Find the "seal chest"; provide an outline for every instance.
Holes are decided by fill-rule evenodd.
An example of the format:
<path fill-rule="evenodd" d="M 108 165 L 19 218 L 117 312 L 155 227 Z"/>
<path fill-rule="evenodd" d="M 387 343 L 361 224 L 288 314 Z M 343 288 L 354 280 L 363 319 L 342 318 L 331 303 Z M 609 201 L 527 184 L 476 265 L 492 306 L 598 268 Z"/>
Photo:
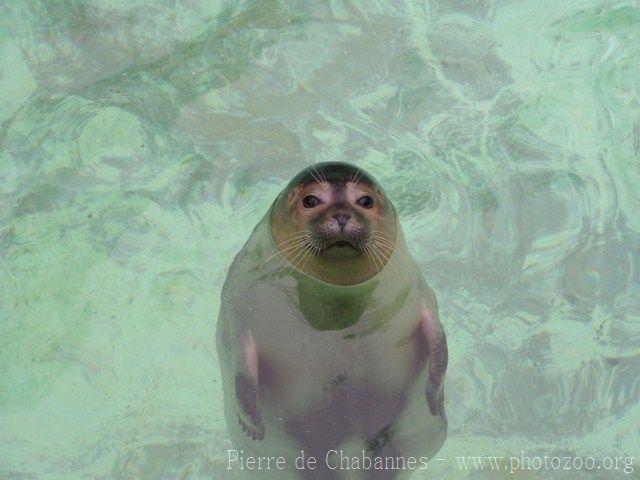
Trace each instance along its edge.
<path fill-rule="evenodd" d="M 447 424 L 443 406 L 447 354 L 446 339 L 438 317 L 435 298 L 409 254 L 393 206 L 378 183 L 365 171 L 344 163 L 322 163 L 303 170 L 281 192 L 233 262 L 223 289 L 217 334 L 217 344 L 223 381 L 225 414 L 234 449 L 256 456 L 275 456 L 285 458 L 283 469 L 252 471 L 249 478 L 355 478 L 352 468 L 347 473 L 333 464 L 338 450 L 359 454 L 368 466 L 383 458 L 421 458 L 425 462 L 436 453 L 445 440 Z M 358 478 L 399 478 L 411 475 L 411 468 L 374 469 L 358 468 Z M 317 462 L 314 469 L 298 468 L 300 452 Z"/>

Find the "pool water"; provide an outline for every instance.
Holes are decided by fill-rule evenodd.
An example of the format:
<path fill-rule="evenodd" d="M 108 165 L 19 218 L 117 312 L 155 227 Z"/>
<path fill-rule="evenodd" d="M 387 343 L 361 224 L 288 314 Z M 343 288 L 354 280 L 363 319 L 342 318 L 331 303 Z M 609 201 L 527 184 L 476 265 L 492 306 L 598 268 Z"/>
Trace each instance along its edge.
<path fill-rule="evenodd" d="M 230 262 L 279 191 L 295 173 L 311 163 L 338 159 L 363 167 L 379 180 L 398 209 L 410 249 L 439 300 L 440 314 L 448 336 L 450 361 L 445 392 L 450 434 L 437 459 L 414 478 L 640 479 L 638 469 L 602 460 L 640 455 L 640 6 L 637 1 L 574 0 L 322 1 L 313 2 L 180 0 L 161 2 L 133 0 L 39 1 L 4 0 L 0 2 L 0 479 L 228 479 L 238 472 L 225 470 L 230 441 L 224 423 L 215 330 L 221 288 Z M 594 457 L 596 468 L 517 470 L 461 467 L 458 456 Z"/>

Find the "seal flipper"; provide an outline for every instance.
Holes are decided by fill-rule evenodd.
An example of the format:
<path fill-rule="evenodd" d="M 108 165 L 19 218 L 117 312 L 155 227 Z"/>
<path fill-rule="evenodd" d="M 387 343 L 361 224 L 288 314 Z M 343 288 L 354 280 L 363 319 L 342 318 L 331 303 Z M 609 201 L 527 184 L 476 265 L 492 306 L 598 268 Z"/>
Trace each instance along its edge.
<path fill-rule="evenodd" d="M 444 382 L 448 359 L 448 352 L 445 333 L 437 317 L 431 309 L 425 307 L 422 312 L 420 326 L 423 335 L 426 342 L 429 361 L 429 371 L 427 384 L 425 392 L 429 408 L 432 415 L 443 414 L 444 410 Z"/>
<path fill-rule="evenodd" d="M 238 404 L 238 411 L 239 423 L 248 436 L 255 440 L 263 440 L 265 432 L 264 426 L 261 422 L 261 417 L 259 409 L 259 382 L 258 367 L 259 359 L 258 350 L 250 331 L 247 331 L 243 337 L 241 345 L 238 354 L 238 372 L 235 379 L 236 397 Z"/>

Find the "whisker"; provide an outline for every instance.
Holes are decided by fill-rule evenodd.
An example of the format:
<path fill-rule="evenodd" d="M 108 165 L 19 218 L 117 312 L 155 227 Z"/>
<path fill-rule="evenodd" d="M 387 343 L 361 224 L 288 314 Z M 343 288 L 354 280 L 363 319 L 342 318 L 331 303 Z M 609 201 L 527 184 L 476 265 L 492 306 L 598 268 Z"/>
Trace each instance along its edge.
<path fill-rule="evenodd" d="M 299 239 L 295 244 L 289 245 L 286 247 L 278 250 L 282 253 L 288 252 L 293 249 L 303 245 L 308 241 L 305 239 Z"/>
<path fill-rule="evenodd" d="M 383 250 L 378 249 L 379 254 L 384 258 L 385 258 L 385 265 L 390 265 L 390 266 L 393 270 L 396 276 L 399 283 L 402 283 L 401 273 L 393 261 L 390 261 L 391 257 L 391 253 L 386 254 Z"/>
<path fill-rule="evenodd" d="M 291 236 L 279 244 L 277 245 L 279 246 L 283 245 L 293 240 L 305 237 L 311 233 L 310 229 L 304 229 L 292 233 Z"/>
<path fill-rule="evenodd" d="M 355 182 L 354 185 L 355 186 L 359 183 L 362 177 L 362 171 L 358 169 L 357 169 L 355 178 L 354 179 Z"/>
<path fill-rule="evenodd" d="M 289 262 L 284 264 L 283 264 L 281 268 L 278 270 L 278 274 L 280 274 L 288 270 L 288 269 L 292 269 L 295 267 Z M 305 249 L 301 248 L 300 251 L 296 252 L 296 256 Z M 285 278 L 287 278 L 288 274 L 285 274 Z"/>
<path fill-rule="evenodd" d="M 321 178 L 324 182 L 327 182 L 326 176 L 324 172 L 325 171 L 318 171 L 316 167 L 316 171 Z"/>
<path fill-rule="evenodd" d="M 408 259 L 400 252 L 387 245 L 382 244 L 375 240 L 372 240 L 372 244 L 377 246 L 380 252 L 387 257 L 387 263 L 389 263 L 396 272 L 400 281 L 401 275 L 399 270 L 395 263 L 401 260 L 405 261 L 410 265 Z M 400 255 L 398 256 L 394 256 L 394 253 Z"/>
<path fill-rule="evenodd" d="M 299 268 L 301 270 L 303 270 L 306 265 L 313 254 L 313 250 L 312 249 L 308 249 L 306 254 L 305 255 L 301 260 L 302 264 Z"/>
<path fill-rule="evenodd" d="M 295 269 L 296 268 L 302 269 L 295 263 L 298 263 L 304 259 L 309 252 L 308 244 L 304 244 L 300 250 L 295 255 L 290 262 L 291 264 L 288 272 L 285 274 L 284 279 L 288 278 Z"/>
<path fill-rule="evenodd" d="M 395 245 L 390 243 L 390 241 L 372 235 L 371 240 L 379 243 L 380 245 L 385 247 L 398 255 L 399 258 L 401 258 L 409 263 L 411 263 L 410 259 L 406 254 L 398 250 Z"/>
<path fill-rule="evenodd" d="M 381 234 L 375 232 L 371 233 L 370 238 L 373 239 L 380 241 L 382 243 L 384 243 L 393 249 L 395 249 L 396 246 L 396 242 L 391 240 L 390 238 L 383 236 L 379 235 Z"/>
<path fill-rule="evenodd" d="M 393 245 L 396 243 L 389 238 L 374 232 L 372 232 L 370 236 L 387 242 L 391 245 Z"/>
<path fill-rule="evenodd" d="M 305 232 L 307 233 L 297 235 L 293 237 L 291 237 L 277 245 L 279 247 L 283 246 L 295 240 L 299 240 L 299 239 L 307 237 L 309 234 L 309 232 Z"/>
<path fill-rule="evenodd" d="M 322 173 L 318 171 L 316 165 L 312 165 L 313 170 L 314 170 L 318 177 L 317 182 L 320 183 L 326 182 L 326 178 L 324 177 L 323 177 Z M 316 178 L 315 174 L 314 177 L 315 178 Z"/>
<path fill-rule="evenodd" d="M 394 244 L 391 243 L 384 239 L 379 238 L 375 236 L 370 236 L 370 241 L 378 243 L 378 244 L 383 246 L 392 251 L 396 249 Z"/>
<path fill-rule="evenodd" d="M 299 261 L 301 257 L 300 258 L 301 253 L 303 256 L 304 254 L 308 249 L 308 245 L 309 246 L 308 242 L 303 242 L 302 244 L 298 245 L 296 245 L 297 248 L 293 250 L 295 252 L 290 255 L 292 255 L 290 260 L 288 261 L 293 265 L 295 265 L 297 261 Z"/>
<path fill-rule="evenodd" d="M 375 259 L 379 262 L 381 271 L 384 267 L 384 262 L 380 256 L 380 255 L 375 245 L 371 244 L 370 246 L 370 250 Z"/>
<path fill-rule="evenodd" d="M 385 238 L 390 239 L 390 237 L 388 233 L 382 230 L 376 229 L 370 229 L 371 233 L 375 233 Z"/>
<path fill-rule="evenodd" d="M 372 259 L 372 255 L 371 255 L 367 246 L 363 246 L 363 251 L 369 262 L 371 266 L 371 268 L 375 270 L 378 267 L 373 263 Z"/>
<path fill-rule="evenodd" d="M 317 168 L 316 170 L 315 165 L 310 165 L 312 166 L 308 170 L 309 173 L 314 179 L 317 183 L 322 183 L 321 180 L 314 172 L 315 171 L 317 174 Z M 313 169 L 314 170 L 313 172 L 311 169 L 312 167 Z"/>
<path fill-rule="evenodd" d="M 393 256 L 394 250 L 392 249 L 388 249 L 385 254 L 385 251 L 381 250 L 381 254 L 385 256 L 386 256 L 386 263 L 390 265 L 393 268 L 397 275 L 399 282 L 401 279 L 401 275 L 400 271 L 393 261 Z"/>
<path fill-rule="evenodd" d="M 378 236 L 374 234 L 369 237 L 372 241 L 374 240 L 382 245 L 391 249 L 391 250 L 395 250 L 396 246 L 395 243 L 391 242 L 392 241 L 385 239 L 387 238 L 378 237 Z"/>
<path fill-rule="evenodd" d="M 274 250 L 263 262 L 260 266 L 259 268 L 262 269 L 265 265 L 267 263 L 274 258 L 275 258 L 279 255 L 281 255 L 287 251 L 287 250 L 282 250 L 274 249 Z M 295 244 L 297 245 L 292 245 L 288 250 L 294 250 L 304 245 L 305 244 Z"/>
<path fill-rule="evenodd" d="M 298 247 L 304 245 L 307 240 L 307 234 L 297 239 L 295 243 L 288 245 L 283 248 L 283 244 L 284 245 L 288 243 L 293 239 L 288 239 L 287 241 L 283 242 L 274 248 L 273 250 L 260 266 L 260 269 L 270 260 L 279 254 L 282 254 Z"/>

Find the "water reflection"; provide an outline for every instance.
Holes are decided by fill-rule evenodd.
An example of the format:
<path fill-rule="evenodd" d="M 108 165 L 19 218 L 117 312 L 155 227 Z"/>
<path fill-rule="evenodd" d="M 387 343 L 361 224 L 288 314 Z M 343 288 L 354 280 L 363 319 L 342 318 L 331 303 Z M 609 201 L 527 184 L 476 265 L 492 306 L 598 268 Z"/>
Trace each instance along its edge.
<path fill-rule="evenodd" d="M 307 162 L 350 160 L 375 174 L 400 210 L 408 242 L 438 298 L 451 345 L 448 390 L 449 438 L 441 455 L 450 460 L 432 466 L 435 478 L 500 478 L 499 474 L 459 472 L 456 455 L 511 455 L 528 448 L 532 455 L 549 453 L 631 455 L 637 447 L 640 304 L 640 195 L 637 163 L 640 86 L 638 68 L 640 10 L 634 2 L 461 1 L 443 2 L 196 2 L 181 0 L 171 5 L 90 0 L 61 4 L 8 2 L 1 5 L 0 152 L 0 367 L 0 473 L 9 478 L 227 478 L 224 463 L 228 439 L 223 423 L 214 334 L 221 285 L 230 261 L 282 185 Z M 521 478 L 584 478 L 585 472 L 531 472 Z M 598 478 L 621 478 L 620 471 L 598 471 Z"/>

